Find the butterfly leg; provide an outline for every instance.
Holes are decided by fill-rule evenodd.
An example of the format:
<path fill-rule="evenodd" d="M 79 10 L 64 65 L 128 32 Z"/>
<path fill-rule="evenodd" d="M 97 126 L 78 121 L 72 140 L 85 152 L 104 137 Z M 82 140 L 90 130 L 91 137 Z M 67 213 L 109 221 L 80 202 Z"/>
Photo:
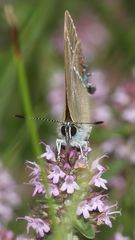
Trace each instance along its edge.
<path fill-rule="evenodd" d="M 60 161 L 60 157 L 61 147 L 63 141 L 60 139 L 56 139 L 56 146 L 58 153 L 57 160 Z"/>
<path fill-rule="evenodd" d="M 86 150 L 88 147 L 88 142 L 86 141 L 81 141 L 79 144 L 79 146 L 82 158 L 84 161 L 87 161 L 87 157 L 84 151 L 84 147 Z"/>

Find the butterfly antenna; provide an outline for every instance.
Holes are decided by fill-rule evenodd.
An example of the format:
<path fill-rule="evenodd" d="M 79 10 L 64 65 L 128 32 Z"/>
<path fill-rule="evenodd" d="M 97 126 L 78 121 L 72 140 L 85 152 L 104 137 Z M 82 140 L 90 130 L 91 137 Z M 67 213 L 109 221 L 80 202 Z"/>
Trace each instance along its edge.
<path fill-rule="evenodd" d="M 103 124 L 105 122 L 103 121 L 97 121 L 93 122 L 77 122 L 74 124 L 82 124 L 83 126 L 83 124 L 96 125 Z"/>
<path fill-rule="evenodd" d="M 43 117 L 28 117 L 28 119 L 30 119 L 42 121 L 54 122 L 54 123 L 58 122 L 56 123 L 63 123 L 59 121 L 54 119 L 50 119 Z M 14 114 L 14 117 L 23 119 L 27 119 L 26 118 L 25 116 L 16 114 L 15 116 Z"/>
<path fill-rule="evenodd" d="M 97 121 L 92 123 L 92 124 L 96 125 L 103 124 L 105 122 L 103 121 Z"/>

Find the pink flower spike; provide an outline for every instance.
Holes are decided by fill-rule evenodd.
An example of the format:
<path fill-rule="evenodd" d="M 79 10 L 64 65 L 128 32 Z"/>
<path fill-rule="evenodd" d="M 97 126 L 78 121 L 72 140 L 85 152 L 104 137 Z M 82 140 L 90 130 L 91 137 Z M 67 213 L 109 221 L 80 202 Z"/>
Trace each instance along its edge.
<path fill-rule="evenodd" d="M 89 206 L 91 207 L 91 211 L 96 210 L 100 211 L 98 212 L 103 212 L 105 207 L 105 206 L 102 200 L 101 199 L 103 198 L 103 194 L 102 196 L 101 194 L 97 196 L 92 198 L 89 202 Z"/>
<path fill-rule="evenodd" d="M 93 176 L 93 177 L 90 182 L 90 184 L 92 184 L 96 186 L 97 187 L 101 187 L 106 190 L 108 189 L 106 185 L 107 184 L 107 180 L 102 178 L 101 177 L 102 174 L 99 172 L 97 175 Z"/>
<path fill-rule="evenodd" d="M 82 214 L 85 219 L 89 218 L 90 216 L 89 212 L 91 211 L 91 207 L 89 205 L 87 201 L 82 201 L 79 205 L 77 209 L 76 214 L 80 216 Z"/>
<path fill-rule="evenodd" d="M 48 175 L 48 179 L 53 179 L 53 183 L 56 184 L 59 182 L 59 178 L 64 178 L 66 174 L 58 167 L 60 166 L 54 165 L 52 167 L 53 171 L 54 172 L 52 172 Z"/>
<path fill-rule="evenodd" d="M 62 185 L 60 189 L 62 191 L 67 191 L 68 194 L 72 194 L 76 188 L 76 190 L 77 190 L 81 189 L 80 188 L 76 182 L 74 181 L 74 177 L 70 175 L 67 175 L 65 179 L 65 181 Z"/>
<path fill-rule="evenodd" d="M 30 176 L 39 177 L 39 176 L 41 172 L 40 166 L 36 163 L 36 162 L 26 161 L 27 169 L 28 167 L 31 171 Z"/>
<path fill-rule="evenodd" d="M 52 184 L 48 184 L 50 185 L 48 187 L 50 196 L 54 195 L 52 196 L 58 196 L 59 195 L 59 191 L 56 185 Z"/>
<path fill-rule="evenodd" d="M 40 142 L 46 147 L 46 152 L 39 156 L 41 157 L 38 158 L 44 158 L 44 157 L 48 160 L 50 160 L 56 162 L 55 153 L 51 150 L 50 146 L 44 143 L 45 142 Z"/>
<path fill-rule="evenodd" d="M 36 231 L 37 236 L 40 237 L 44 237 L 46 233 L 48 233 L 50 231 L 50 227 L 48 223 L 39 218 L 30 217 L 28 216 L 24 216 L 26 217 L 17 218 L 19 219 L 23 219 L 27 221 L 28 222 L 27 225 L 27 234 L 29 233 L 29 229 L 31 228 Z"/>
<path fill-rule="evenodd" d="M 98 170 L 103 173 L 105 170 L 105 169 L 100 163 L 99 165 L 99 161 L 105 157 L 106 157 L 108 156 L 104 154 L 103 156 L 102 154 L 102 156 L 98 158 L 93 161 L 91 167 L 91 171 Z"/>

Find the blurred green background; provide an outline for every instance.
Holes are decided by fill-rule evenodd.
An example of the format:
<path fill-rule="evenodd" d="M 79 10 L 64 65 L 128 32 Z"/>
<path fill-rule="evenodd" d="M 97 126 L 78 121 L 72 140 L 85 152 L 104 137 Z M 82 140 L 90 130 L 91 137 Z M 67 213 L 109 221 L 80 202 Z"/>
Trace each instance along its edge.
<path fill-rule="evenodd" d="M 15 0 L 13 1 L 0 1 L 0 157 L 3 164 L 11 173 L 14 177 L 20 189 L 21 198 L 23 199 L 22 204 L 15 211 L 13 218 L 8 224 L 8 229 L 11 229 L 18 234 L 25 231 L 24 223 L 15 221 L 16 217 L 28 214 L 32 201 L 29 196 L 28 189 L 21 185 L 26 182 L 27 176 L 24 163 L 27 159 L 31 160 L 34 159 L 34 152 L 32 147 L 30 135 L 24 121 L 13 117 L 14 114 L 24 114 L 22 100 L 18 82 L 12 44 L 9 31 L 9 26 L 5 17 L 3 8 L 5 3 L 10 3 L 14 8 L 17 19 L 22 56 L 28 80 L 29 92 L 32 104 L 33 110 L 35 116 L 44 116 L 48 118 L 59 119 L 63 103 L 64 62 L 63 39 L 64 10 L 68 9 L 74 21 L 89 65 L 90 72 L 94 71 L 93 82 L 94 84 L 94 78 L 98 93 L 90 99 L 92 111 L 92 121 L 96 119 L 105 121 L 104 126 L 98 127 L 93 130 L 90 142 L 94 151 L 101 146 L 101 151 L 109 152 L 109 159 L 105 163 L 109 168 L 107 173 L 107 177 L 110 182 L 110 195 L 112 198 L 112 203 L 118 201 L 119 208 L 122 209 L 122 216 L 118 217 L 113 223 L 113 228 L 104 227 L 100 229 L 101 232 L 97 234 L 96 239 L 109 239 L 120 240 L 114 236 L 116 232 L 120 232 L 134 240 L 135 224 L 135 144 L 135 65 L 135 0 L 106 0 L 102 1 L 94 0 L 70 0 L 66 1 L 58 0 L 46 1 L 40 0 L 39 1 L 33 0 L 27 1 Z M 46 122 L 36 122 L 38 128 L 40 139 L 55 146 L 56 130 L 56 125 Z M 100 109 L 99 113 L 93 112 L 97 109 Z"/>

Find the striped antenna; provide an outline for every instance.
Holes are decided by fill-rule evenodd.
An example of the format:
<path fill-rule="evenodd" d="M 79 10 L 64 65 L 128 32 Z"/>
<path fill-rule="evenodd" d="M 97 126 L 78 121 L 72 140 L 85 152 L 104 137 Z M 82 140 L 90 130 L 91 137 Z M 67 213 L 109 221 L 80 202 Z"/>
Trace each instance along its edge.
<path fill-rule="evenodd" d="M 74 122 L 74 124 L 83 124 L 81 125 L 85 124 L 94 125 L 99 125 L 104 123 L 104 121 L 97 121 L 93 122 Z"/>
<path fill-rule="evenodd" d="M 63 122 L 53 119 L 49 119 L 44 117 L 28 117 L 29 121 L 30 120 L 34 119 L 33 120 L 45 121 L 52 122 L 57 123 L 55 122 L 62 124 Z M 23 119 L 27 119 L 26 118 L 25 116 L 16 114 L 15 116 L 14 114 L 14 117 Z"/>

